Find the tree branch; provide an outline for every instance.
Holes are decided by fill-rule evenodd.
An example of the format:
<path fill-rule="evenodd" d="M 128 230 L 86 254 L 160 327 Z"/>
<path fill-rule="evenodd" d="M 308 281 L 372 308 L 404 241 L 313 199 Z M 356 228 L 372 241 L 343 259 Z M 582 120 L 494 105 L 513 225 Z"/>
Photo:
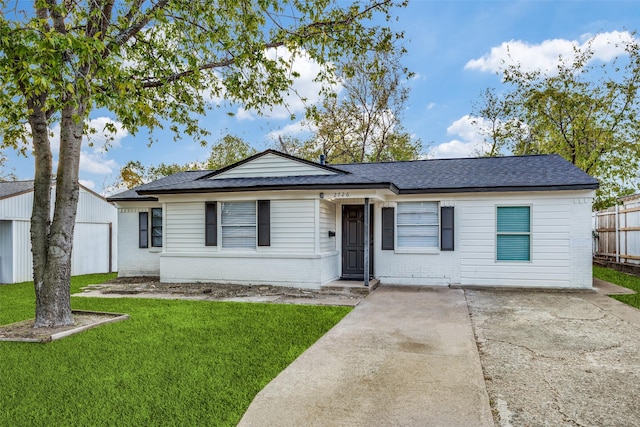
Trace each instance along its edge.
<path fill-rule="evenodd" d="M 166 7 L 170 0 L 161 0 L 149 10 L 148 10 L 140 20 L 131 26 L 121 31 L 107 46 L 103 55 L 105 58 L 113 49 L 113 48 L 121 46 L 142 30 L 153 18 L 156 12 Z M 133 20 L 133 17 L 138 10 L 136 7 L 140 7 L 143 1 L 144 0 L 136 0 L 136 1 L 125 17 L 126 20 Z"/>
<path fill-rule="evenodd" d="M 58 9 L 59 5 L 57 4 L 56 0 L 46 0 L 48 7 L 48 12 L 52 19 L 54 25 L 54 29 L 61 34 L 66 34 L 67 32 L 65 25 L 64 18 L 60 13 Z"/>
<path fill-rule="evenodd" d="M 191 75 L 196 71 L 200 71 L 226 67 L 233 65 L 236 61 L 235 57 L 226 60 L 215 62 L 211 62 L 200 65 L 196 70 L 187 70 L 175 73 L 163 78 L 147 78 L 143 79 L 144 83 L 142 85 L 143 88 L 154 88 L 163 86 L 166 84 L 171 83 Z M 265 49 L 281 47 L 285 44 L 282 42 L 276 42 L 274 43 L 269 43 L 264 46 Z"/>

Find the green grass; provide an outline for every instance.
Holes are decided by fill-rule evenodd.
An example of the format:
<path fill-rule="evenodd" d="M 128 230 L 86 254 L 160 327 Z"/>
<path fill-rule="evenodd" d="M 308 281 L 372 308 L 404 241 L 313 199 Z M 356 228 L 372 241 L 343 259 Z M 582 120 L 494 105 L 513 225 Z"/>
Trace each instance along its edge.
<path fill-rule="evenodd" d="M 74 297 L 72 303 L 74 309 L 121 312 L 130 314 L 129 320 L 100 327 L 47 344 L 0 342 L 0 425 L 23 426 L 43 425 L 72 426 L 117 425 L 192 425 L 235 426 L 256 394 L 283 369 L 351 310 L 345 307 L 330 307 L 144 299 L 106 299 Z M 0 286 L 0 325 L 32 318 L 34 309 L 32 283 Z M 87 284 L 98 283 L 114 276 L 89 275 L 72 278 L 72 293 Z"/>
<path fill-rule="evenodd" d="M 640 277 L 624 273 L 613 269 L 597 266 L 593 266 L 593 276 L 599 279 L 622 286 L 637 292 L 637 294 L 625 295 L 612 295 L 611 297 L 632 306 L 640 309 Z"/>

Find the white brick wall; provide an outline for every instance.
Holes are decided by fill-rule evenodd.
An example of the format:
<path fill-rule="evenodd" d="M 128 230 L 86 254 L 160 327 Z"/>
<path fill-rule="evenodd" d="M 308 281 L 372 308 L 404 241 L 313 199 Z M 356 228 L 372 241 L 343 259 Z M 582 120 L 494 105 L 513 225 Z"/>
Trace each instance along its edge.
<path fill-rule="evenodd" d="M 285 256 L 272 256 L 242 253 L 232 254 L 228 252 L 215 254 L 163 254 L 160 259 L 161 281 L 166 282 L 184 283 L 193 282 L 210 282 L 252 285 L 259 285 L 263 284 L 307 288 L 319 288 L 322 280 L 322 258 L 313 255 L 297 257 L 292 254 Z"/>
<path fill-rule="evenodd" d="M 120 277 L 143 276 L 158 276 L 160 273 L 159 259 L 162 248 L 139 248 L 139 243 L 138 239 L 139 235 L 138 226 L 139 218 L 138 213 L 141 211 L 149 211 L 150 208 L 135 208 L 119 209 L 118 246 L 118 274 Z M 153 207 L 160 207 L 160 204 L 154 204 Z"/>

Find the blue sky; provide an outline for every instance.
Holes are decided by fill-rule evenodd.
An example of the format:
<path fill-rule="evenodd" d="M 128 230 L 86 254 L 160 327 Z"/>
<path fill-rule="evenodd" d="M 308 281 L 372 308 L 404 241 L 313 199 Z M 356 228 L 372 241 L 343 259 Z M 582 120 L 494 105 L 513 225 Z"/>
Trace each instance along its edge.
<path fill-rule="evenodd" d="M 496 73 L 507 49 L 525 65 L 534 68 L 552 66 L 558 54 L 569 54 L 573 45 L 581 45 L 598 33 L 596 56 L 605 61 L 619 53 L 607 41 L 631 36 L 625 33 L 637 30 L 640 22 L 640 1 L 428 1 L 412 0 L 407 8 L 397 10 L 398 20 L 391 26 L 405 32 L 405 43 L 408 53 L 402 62 L 417 75 L 408 83 L 411 93 L 402 121 L 406 129 L 432 148 L 426 153 L 431 157 L 462 157 L 471 155 L 482 139 L 470 125 L 468 116 L 484 88 L 500 86 L 500 78 Z M 83 184 L 101 193 L 108 189 L 116 179 L 120 167 L 130 160 L 140 160 L 144 165 L 205 161 L 209 150 L 187 140 L 174 142 L 170 135 L 157 134 L 159 141 L 148 148 L 146 134 L 132 136 L 123 131 L 117 134 L 111 148 L 105 152 L 100 136 L 96 137 L 93 147 L 84 146 L 81 162 L 80 180 Z M 261 117 L 238 106 L 213 109 L 200 123 L 211 131 L 210 144 L 229 133 L 242 137 L 260 150 L 267 149 L 278 132 L 299 136 L 303 128 L 297 120 L 292 122 L 281 107 L 267 112 Z M 33 159 L 16 156 L 12 151 L 5 151 L 9 158 L 6 166 L 21 179 L 31 179 L 33 175 Z M 295 86 L 312 97 L 316 89 L 310 81 L 315 64 L 302 62 L 297 66 L 303 77 Z M 96 127 L 110 119 L 107 112 L 92 115 Z M 303 115 L 298 103 L 292 98 L 292 108 L 299 118 Z M 234 118 L 227 115 L 229 111 L 235 112 Z"/>

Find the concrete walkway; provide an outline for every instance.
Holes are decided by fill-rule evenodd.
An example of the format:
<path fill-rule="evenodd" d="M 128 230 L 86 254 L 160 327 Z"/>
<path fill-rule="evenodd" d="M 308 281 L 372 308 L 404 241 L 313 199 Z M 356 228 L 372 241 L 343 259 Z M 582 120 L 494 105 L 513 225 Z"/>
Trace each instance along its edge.
<path fill-rule="evenodd" d="M 464 293 L 461 289 L 428 289 L 381 287 L 368 297 L 337 325 L 282 372 L 257 395 L 239 424 L 243 426 L 369 426 L 374 425 L 397 426 L 494 426 L 488 397 Z"/>

